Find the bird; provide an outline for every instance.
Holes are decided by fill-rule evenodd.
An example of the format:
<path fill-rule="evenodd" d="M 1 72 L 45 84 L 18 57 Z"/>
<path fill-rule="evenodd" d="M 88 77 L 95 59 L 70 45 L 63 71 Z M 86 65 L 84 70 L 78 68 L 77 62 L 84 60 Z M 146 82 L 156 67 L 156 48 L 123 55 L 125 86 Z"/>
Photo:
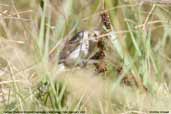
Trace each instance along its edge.
<path fill-rule="evenodd" d="M 69 67 L 77 66 L 84 67 L 86 64 L 97 44 L 98 40 L 98 36 L 100 35 L 100 31 L 96 30 L 90 30 L 92 31 L 86 30 L 84 30 L 77 33 L 70 39 L 65 42 L 63 47 L 59 55 L 59 64 L 63 64 L 64 66 Z"/>

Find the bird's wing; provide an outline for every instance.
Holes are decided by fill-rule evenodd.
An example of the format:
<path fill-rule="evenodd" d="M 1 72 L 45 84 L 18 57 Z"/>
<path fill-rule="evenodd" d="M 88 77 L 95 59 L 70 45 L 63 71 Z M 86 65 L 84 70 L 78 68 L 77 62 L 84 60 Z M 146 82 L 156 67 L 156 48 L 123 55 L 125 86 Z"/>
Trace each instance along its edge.
<path fill-rule="evenodd" d="M 79 43 L 72 43 L 69 41 L 68 40 L 65 44 L 64 48 L 61 50 L 60 54 L 60 58 L 59 59 L 61 60 L 65 60 L 77 47 L 81 44 Z"/>

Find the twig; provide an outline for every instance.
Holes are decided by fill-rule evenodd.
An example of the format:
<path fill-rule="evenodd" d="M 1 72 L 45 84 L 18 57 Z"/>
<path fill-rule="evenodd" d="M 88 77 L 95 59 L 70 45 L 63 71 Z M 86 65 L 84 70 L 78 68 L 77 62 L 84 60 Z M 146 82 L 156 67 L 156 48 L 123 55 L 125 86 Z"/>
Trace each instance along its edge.
<path fill-rule="evenodd" d="M 168 23 L 168 21 L 154 20 L 156 21 L 151 21 L 147 23 L 147 25 L 151 24 L 162 23 Z M 135 26 L 135 30 L 136 29 L 144 27 L 144 24 L 140 24 L 140 25 Z"/>
<path fill-rule="evenodd" d="M 20 14 L 29 13 L 34 12 L 31 10 L 25 10 L 27 11 L 22 11 L 17 13 L 11 14 L 9 15 L 11 16 L 15 16 Z"/>
<path fill-rule="evenodd" d="M 4 19 L 11 19 L 24 21 L 29 22 L 33 20 L 29 19 L 23 18 L 14 17 L 6 16 L 1 17 Z"/>
<path fill-rule="evenodd" d="M 146 26 L 154 10 L 156 6 L 156 4 L 153 4 L 153 5 L 150 11 L 147 16 L 143 25 L 143 30 L 146 31 Z"/>
<path fill-rule="evenodd" d="M 111 9 L 105 9 L 102 11 L 96 12 L 96 13 L 89 16 L 83 18 L 82 21 L 85 21 L 90 18 L 94 16 L 97 16 L 103 13 L 112 11 L 113 10 L 121 8 L 130 7 L 134 7 L 139 5 L 137 4 L 132 4 L 134 5 L 130 4 L 132 5 L 122 5 L 110 8 Z"/>

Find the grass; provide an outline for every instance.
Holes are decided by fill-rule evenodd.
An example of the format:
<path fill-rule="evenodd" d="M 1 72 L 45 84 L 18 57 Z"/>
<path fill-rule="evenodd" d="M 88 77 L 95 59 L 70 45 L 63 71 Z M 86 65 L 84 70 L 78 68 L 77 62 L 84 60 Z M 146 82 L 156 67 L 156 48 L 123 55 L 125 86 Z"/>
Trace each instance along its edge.
<path fill-rule="evenodd" d="M 47 0 L 40 6 L 40 1 L 31 0 L 27 1 L 19 0 L 0 0 L 0 69 L 5 72 L 0 77 L 0 111 L 50 111 L 54 110 L 75 111 L 81 110 L 85 111 L 89 114 L 148 114 L 152 111 L 169 111 L 171 108 L 170 98 L 171 100 L 170 67 L 171 55 L 170 50 L 171 41 L 170 22 L 171 16 L 169 4 L 140 4 L 134 0 L 103 0 L 105 1 L 97 0 L 96 1 L 90 0 L 86 1 L 82 0 L 78 1 L 70 0 Z M 77 32 L 83 30 L 90 30 L 97 29 L 105 32 L 99 13 L 105 10 L 109 11 L 113 31 L 108 33 L 108 38 L 105 39 L 106 49 L 105 53 L 106 55 L 105 60 L 108 70 L 104 73 L 98 74 L 93 66 L 89 66 L 83 69 L 79 68 L 68 69 L 65 71 L 60 71 L 57 58 L 64 41 L 72 36 Z M 135 80 L 138 86 L 135 83 L 130 86 L 123 82 L 124 77 L 133 77 L 131 81 Z M 5 68 L 2 64 L 5 59 L 8 63 Z M 105 7 L 102 6 L 105 2 Z"/>

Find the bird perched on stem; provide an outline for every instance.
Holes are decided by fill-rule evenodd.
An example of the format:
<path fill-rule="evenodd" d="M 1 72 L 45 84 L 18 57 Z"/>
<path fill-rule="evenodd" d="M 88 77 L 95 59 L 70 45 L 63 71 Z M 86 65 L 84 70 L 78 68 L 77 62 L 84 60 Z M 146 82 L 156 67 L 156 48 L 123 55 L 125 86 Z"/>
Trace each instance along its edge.
<path fill-rule="evenodd" d="M 93 52 L 97 44 L 100 33 L 100 32 L 96 30 L 92 31 L 89 31 L 85 30 L 87 31 L 82 31 L 77 33 L 75 36 L 70 39 L 66 41 L 64 46 L 60 53 L 59 58 L 59 64 L 64 64 L 64 66 L 72 67 L 73 66 L 80 66 L 82 67 L 86 65 L 88 60 Z"/>

